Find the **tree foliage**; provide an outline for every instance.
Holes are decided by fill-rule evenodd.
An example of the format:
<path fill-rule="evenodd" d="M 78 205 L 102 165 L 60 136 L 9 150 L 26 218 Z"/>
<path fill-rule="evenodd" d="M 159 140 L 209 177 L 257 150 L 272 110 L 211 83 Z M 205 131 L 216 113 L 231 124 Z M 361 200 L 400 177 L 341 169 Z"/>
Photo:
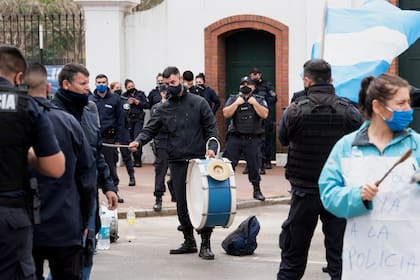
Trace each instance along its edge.
<path fill-rule="evenodd" d="M 80 13 L 80 7 L 76 3 L 71 0 L 0 0 L 0 15 L 5 16 L 19 14 L 38 14 L 42 15 L 46 14 L 63 13 L 61 14 L 72 13 Z"/>

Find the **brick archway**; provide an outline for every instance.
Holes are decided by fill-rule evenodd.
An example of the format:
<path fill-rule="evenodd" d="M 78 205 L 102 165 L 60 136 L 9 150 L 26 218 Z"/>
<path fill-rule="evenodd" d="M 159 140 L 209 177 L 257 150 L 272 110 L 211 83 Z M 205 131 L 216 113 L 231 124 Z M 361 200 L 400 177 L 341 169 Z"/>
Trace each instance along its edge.
<path fill-rule="evenodd" d="M 226 57 L 225 38 L 229 36 L 234 31 L 251 29 L 254 30 L 262 30 L 274 35 L 275 39 L 275 67 L 276 71 L 275 76 L 276 91 L 278 99 L 276 106 L 276 118 L 277 123 L 281 117 L 283 107 L 287 106 L 289 102 L 288 93 L 288 55 L 289 51 L 288 40 L 288 27 L 277 21 L 263 16 L 253 15 L 237 15 L 222 19 L 212 24 L 205 28 L 205 43 L 205 72 L 208 79 L 207 84 L 216 90 L 223 105 L 225 101 L 226 77 Z M 226 129 L 224 119 L 219 109 L 217 117 L 220 139 L 225 139 L 225 133 Z"/>

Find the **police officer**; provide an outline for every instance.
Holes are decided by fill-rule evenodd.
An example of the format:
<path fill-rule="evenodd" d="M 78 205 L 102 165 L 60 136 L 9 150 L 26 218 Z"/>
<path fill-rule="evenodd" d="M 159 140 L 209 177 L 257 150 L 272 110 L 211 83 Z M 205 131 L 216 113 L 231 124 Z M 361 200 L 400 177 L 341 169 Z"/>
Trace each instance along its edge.
<path fill-rule="evenodd" d="M 34 243 L 33 254 L 36 266 L 37 279 L 43 279 L 44 260 L 48 260 L 51 273 L 54 279 L 78 279 L 82 273 L 82 238 L 86 237 L 88 220 L 96 197 L 96 174 L 94 158 L 87 140 L 79 122 L 72 116 L 52 104 L 47 98 L 50 86 L 47 81 L 47 72 L 44 66 L 37 64 L 32 64 L 29 68 L 24 80 L 28 87 L 28 91 L 44 108 L 49 108 L 47 114 L 53 125 L 59 142 L 66 159 L 66 166 L 65 173 L 58 179 L 47 177 L 36 173 L 41 202 L 40 217 L 40 224 L 34 226 Z"/>
<path fill-rule="evenodd" d="M 318 177 L 333 145 L 344 135 L 357 129 L 362 122 L 361 113 L 347 100 L 336 96 L 331 77 L 331 66 L 325 61 L 321 59 L 314 59 L 305 62 L 303 72 L 303 82 L 306 90 L 306 94 L 288 107 L 284 113 L 279 125 L 279 139 L 282 144 L 289 146 L 286 174 L 286 178 L 290 181 L 292 198 L 288 217 L 283 224 L 280 236 L 281 260 L 277 279 L 301 279 L 305 270 L 310 244 L 318 219 L 322 221 L 325 238 L 326 256 L 328 263 L 328 271 L 331 279 L 341 279 L 342 263 L 342 245 L 346 220 L 337 217 L 328 212 L 323 206 L 320 199 L 318 184 Z"/>
<path fill-rule="evenodd" d="M 253 186 L 253 198 L 264 202 L 265 198 L 260 189 L 260 184 L 261 178 L 259 174 L 259 169 L 261 165 L 261 147 L 264 131 L 262 124 L 262 120 L 268 117 L 268 112 L 267 104 L 263 97 L 254 94 L 256 89 L 256 84 L 248 75 L 240 79 L 239 94 L 229 97 L 223 109 L 223 117 L 232 119 L 228 129 L 228 138 L 225 147 L 224 156 L 232 162 L 232 166 L 236 167 L 240 158 L 241 152 L 245 155 L 248 168 L 248 178 Z"/>
<path fill-rule="evenodd" d="M 98 111 L 94 102 L 88 100 L 89 86 L 89 71 L 82 65 L 73 63 L 69 63 L 64 66 L 59 73 L 58 80 L 60 88 L 53 98 L 52 103 L 61 109 L 73 115 L 80 123 L 90 146 L 95 159 L 97 175 L 97 186 L 101 189 L 107 199 L 109 209 L 116 209 L 118 205 L 117 190 L 111 177 L 108 165 L 106 164 L 102 150 L 103 148 L 101 134 L 99 125 L 100 121 Z M 84 279 L 89 279 L 90 272 L 92 268 L 93 260 L 93 256 L 95 249 L 95 236 L 100 228 L 100 221 L 98 207 L 98 201 L 95 200 L 88 222 L 88 233 L 84 253 L 84 266 L 82 275 Z"/>
<path fill-rule="evenodd" d="M 103 74 L 98 74 L 95 79 L 96 87 L 92 95 L 89 96 L 89 100 L 93 101 L 96 105 L 98 109 L 100 119 L 102 142 L 109 144 L 118 144 L 122 139 L 122 129 L 124 125 L 124 115 L 122 112 L 121 97 L 110 92 L 108 85 L 108 80 L 107 76 Z M 109 167 L 111 178 L 113 179 L 115 188 L 118 190 L 119 180 L 117 172 L 116 164 L 118 161 L 118 155 L 117 148 L 105 146 L 103 149 L 103 153 L 105 160 Z M 123 204 L 124 200 L 120 197 L 118 195 L 118 202 Z"/>
<path fill-rule="evenodd" d="M 168 162 L 168 155 L 167 151 L 168 139 L 168 132 L 162 128 L 160 132 L 156 136 L 153 140 L 152 147 L 153 152 L 155 156 L 155 160 L 153 164 L 155 168 L 155 186 L 154 195 L 156 200 L 153 209 L 156 211 L 161 211 L 162 207 L 162 196 L 164 195 L 166 187 L 165 186 L 165 178 L 169 167 Z M 158 103 L 152 106 L 151 111 L 151 117 L 156 111 L 158 106 L 166 102 L 166 86 L 161 86 L 159 90 L 161 95 L 161 102 Z M 171 201 L 175 202 L 175 196 L 172 185 L 170 179 L 168 182 L 168 188 L 170 192 L 171 196 Z"/>
<path fill-rule="evenodd" d="M 0 230 L 1 234 L 0 249 L 0 278 L 5 279 L 35 279 L 35 267 L 32 255 L 32 217 L 33 207 L 40 207 L 32 203 L 40 202 L 31 195 L 28 171 L 28 163 L 43 175 L 55 178 L 61 177 L 65 169 L 65 161 L 64 156 L 60 149 L 51 124 L 43 109 L 36 105 L 34 100 L 27 95 L 25 91 L 18 88 L 27 69 L 26 61 L 20 50 L 13 46 L 0 45 L 0 99 L 1 103 L 0 110 L 1 121 L 0 126 L 1 133 L 0 138 L 0 173 Z M 36 218 L 34 222 L 40 222 Z M 39 212 L 34 218 L 39 216 Z"/>
<path fill-rule="evenodd" d="M 171 254 L 184 254 L 197 252 L 197 248 L 193 233 L 193 227 L 190 220 L 187 207 L 186 194 L 186 180 L 188 165 L 188 160 L 196 158 L 211 157 L 215 156 L 216 147 L 214 141 L 210 141 L 208 150 L 206 152 L 206 141 L 213 137 L 217 136 L 216 120 L 206 100 L 198 96 L 186 93 L 186 89 L 181 83 L 179 70 L 175 67 L 167 67 L 163 72 L 164 81 L 167 86 L 167 101 L 158 107 L 146 126 L 143 130 L 130 145 L 131 150 L 147 143 L 152 139 L 160 132 L 162 127 L 168 131 L 168 141 L 167 150 L 171 174 L 172 184 L 174 188 L 177 206 L 177 213 L 180 224 L 179 229 L 183 231 L 184 241 L 179 248 L 169 250 Z M 202 239 L 199 255 L 202 259 L 211 260 L 215 258 L 210 246 L 210 239 L 213 227 L 205 227 L 199 231 Z"/>
<path fill-rule="evenodd" d="M 156 76 L 156 85 L 149 93 L 147 97 L 149 102 L 150 107 L 152 107 L 156 104 L 160 102 L 161 102 L 162 96 L 161 98 L 160 88 L 164 86 L 163 78 L 162 73 L 158 73 Z"/>
<path fill-rule="evenodd" d="M 273 150 L 273 141 L 275 133 L 275 124 L 271 119 L 275 114 L 275 105 L 277 101 L 277 97 L 272 83 L 264 79 L 263 79 L 261 71 L 255 67 L 250 70 L 250 77 L 256 84 L 256 94 L 262 96 L 266 100 L 269 111 L 269 116 L 263 121 L 264 133 L 264 137 L 262 143 L 262 165 L 260 171 L 261 174 L 265 174 L 265 169 L 272 169 L 271 160 Z"/>
<path fill-rule="evenodd" d="M 128 111 L 128 119 L 129 125 L 130 141 L 133 141 L 138 134 L 142 131 L 144 123 L 144 119 L 145 115 L 144 109 L 149 109 L 150 105 L 146 97 L 144 92 L 136 89 L 133 81 L 129 79 L 126 79 L 124 85 L 125 83 L 126 92 L 121 95 L 128 99 L 128 103 L 130 107 Z M 142 167 L 142 149 L 137 150 L 139 151 L 133 152 L 134 162 L 135 167 Z"/>

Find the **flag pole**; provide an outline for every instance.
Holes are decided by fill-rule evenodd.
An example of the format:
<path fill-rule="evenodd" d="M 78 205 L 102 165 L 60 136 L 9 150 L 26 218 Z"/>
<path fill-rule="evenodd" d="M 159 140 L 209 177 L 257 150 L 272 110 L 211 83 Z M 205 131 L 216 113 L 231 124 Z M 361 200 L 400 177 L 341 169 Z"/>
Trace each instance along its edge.
<path fill-rule="evenodd" d="M 326 27 L 327 15 L 328 4 L 328 0 L 326 0 L 324 3 L 322 19 L 322 27 L 321 40 L 320 45 L 321 43 L 320 50 L 320 58 L 323 59 L 324 59 L 325 40 Z"/>

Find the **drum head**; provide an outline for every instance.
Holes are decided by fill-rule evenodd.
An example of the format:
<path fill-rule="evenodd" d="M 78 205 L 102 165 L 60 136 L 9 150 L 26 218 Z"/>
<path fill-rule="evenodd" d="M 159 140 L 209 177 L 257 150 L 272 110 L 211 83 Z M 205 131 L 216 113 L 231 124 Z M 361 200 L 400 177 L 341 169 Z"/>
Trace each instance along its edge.
<path fill-rule="evenodd" d="M 213 159 L 211 160 L 210 160 L 207 167 L 209 176 L 213 178 L 214 180 L 221 181 L 227 180 L 230 176 L 230 171 L 228 166 L 223 160 L 217 159 Z"/>
<path fill-rule="evenodd" d="M 187 186 L 186 190 L 187 198 L 187 205 L 190 219 L 192 224 L 194 228 L 199 229 L 203 228 L 206 223 L 207 216 L 202 214 L 207 214 L 208 204 L 208 188 L 206 170 L 206 162 L 198 159 L 195 159 L 190 161 L 188 169 L 187 178 Z"/>

